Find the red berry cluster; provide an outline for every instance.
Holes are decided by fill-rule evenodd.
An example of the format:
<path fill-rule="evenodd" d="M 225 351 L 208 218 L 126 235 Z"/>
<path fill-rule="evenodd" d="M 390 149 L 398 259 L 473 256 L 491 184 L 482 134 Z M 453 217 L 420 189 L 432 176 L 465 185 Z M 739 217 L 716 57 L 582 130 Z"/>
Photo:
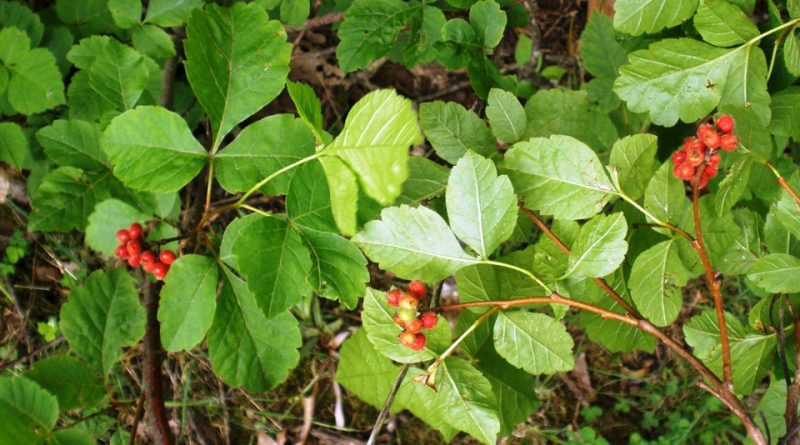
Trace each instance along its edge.
<path fill-rule="evenodd" d="M 732 133 L 734 126 L 734 120 L 730 115 L 725 114 L 716 119 L 716 126 L 706 123 L 700 125 L 696 133 L 696 137 L 689 137 L 684 140 L 683 147 L 671 155 L 675 165 L 673 173 L 679 179 L 692 181 L 701 169 L 698 187 L 702 188 L 706 186 L 709 180 L 717 175 L 717 168 L 721 159 L 718 149 L 726 151 L 733 151 L 738 145 L 739 141 L 738 136 Z"/>
<path fill-rule="evenodd" d="M 398 341 L 403 345 L 418 351 L 423 349 L 426 343 L 426 336 L 420 331 L 423 329 L 431 329 L 435 327 L 437 323 L 437 316 L 432 312 L 426 312 L 419 315 L 418 313 L 419 301 L 424 298 L 427 292 L 427 288 L 423 282 L 417 280 L 409 282 L 407 293 L 398 288 L 390 290 L 387 294 L 387 300 L 390 305 L 395 307 L 399 307 L 393 318 L 396 323 L 405 330 L 398 337 Z"/>
<path fill-rule="evenodd" d="M 157 259 L 155 254 L 149 250 L 144 250 L 141 239 L 143 230 L 140 224 L 134 223 L 127 229 L 121 229 L 117 232 L 116 237 L 120 245 L 116 250 L 116 256 L 121 259 L 126 259 L 129 265 L 134 268 L 141 266 L 145 272 L 152 273 L 157 280 L 162 280 L 169 270 L 170 266 L 176 259 L 176 254 L 170 250 L 161 250 Z"/>

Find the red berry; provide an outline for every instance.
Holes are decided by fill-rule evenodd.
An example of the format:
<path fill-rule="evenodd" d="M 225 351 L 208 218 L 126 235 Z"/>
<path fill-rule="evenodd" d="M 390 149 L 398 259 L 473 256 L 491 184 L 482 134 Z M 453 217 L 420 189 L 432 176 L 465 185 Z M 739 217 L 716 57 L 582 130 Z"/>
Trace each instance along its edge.
<path fill-rule="evenodd" d="M 126 248 L 129 255 L 139 255 L 141 251 L 141 245 L 139 241 L 131 240 L 133 241 L 129 241 L 126 245 Z"/>
<path fill-rule="evenodd" d="M 689 180 L 694 176 L 695 172 L 695 167 L 686 162 L 686 163 L 676 165 L 673 171 L 674 175 L 678 178 L 684 180 Z"/>
<path fill-rule="evenodd" d="M 117 241 L 121 244 L 123 244 L 127 243 L 130 239 L 130 235 L 128 231 L 124 229 L 121 229 L 117 231 L 116 236 Z"/>
<path fill-rule="evenodd" d="M 415 318 L 410 321 L 406 323 L 405 324 L 405 330 L 409 332 L 415 333 L 415 334 L 420 332 L 423 327 L 423 325 L 422 321 L 418 318 Z"/>
<path fill-rule="evenodd" d="M 159 258 L 161 262 L 167 265 L 171 265 L 175 260 L 176 259 L 176 255 L 173 251 L 169 250 L 164 250 L 159 253 Z"/>
<path fill-rule="evenodd" d="M 408 323 L 417 318 L 416 311 L 408 309 L 399 309 L 395 316 L 402 321 L 404 325 Z"/>
<path fill-rule="evenodd" d="M 438 320 L 436 315 L 432 312 L 424 312 L 420 317 L 421 322 L 424 329 L 433 329 L 436 325 Z"/>
<path fill-rule="evenodd" d="M 396 313 L 393 317 L 393 321 L 399 326 L 402 328 L 405 328 L 405 321 L 397 314 Z"/>
<path fill-rule="evenodd" d="M 400 289 L 395 288 L 395 289 L 390 290 L 387 294 L 387 300 L 388 304 L 394 307 L 398 306 L 403 293 Z"/>
<path fill-rule="evenodd" d="M 692 142 L 689 148 L 697 150 L 704 152 L 707 147 L 706 146 L 701 140 L 694 138 L 692 138 Z"/>
<path fill-rule="evenodd" d="M 419 299 L 423 298 L 427 292 L 426 286 L 423 282 L 418 280 L 414 280 L 409 283 L 408 287 L 408 291 L 414 296 Z"/>
<path fill-rule="evenodd" d="M 705 123 L 699 126 L 696 132 L 697 138 L 701 141 L 703 141 L 707 133 L 711 131 L 715 131 L 713 126 L 711 124 Z"/>
<path fill-rule="evenodd" d="M 703 151 L 694 149 L 691 149 L 686 151 L 686 160 L 685 164 L 688 164 L 692 166 L 697 166 L 703 163 L 705 156 Z"/>
<path fill-rule="evenodd" d="M 155 263 L 152 267 L 152 272 L 156 279 L 161 280 L 164 278 L 168 271 L 168 266 L 162 263 Z"/>
<path fill-rule="evenodd" d="M 731 115 L 727 114 L 724 114 L 717 120 L 716 125 L 718 130 L 724 133 L 729 133 L 733 131 L 734 127 L 734 121 Z"/>
<path fill-rule="evenodd" d="M 704 144 L 710 148 L 715 149 L 719 147 L 721 142 L 721 138 L 718 132 L 714 130 L 708 130 L 701 139 Z"/>
<path fill-rule="evenodd" d="M 717 166 L 715 165 L 707 164 L 704 169 L 704 175 L 710 177 L 708 178 L 712 178 L 716 176 L 718 172 L 717 170 Z"/>
<path fill-rule="evenodd" d="M 115 253 L 118 258 L 123 259 L 127 258 L 128 254 L 126 246 L 122 245 L 116 249 Z"/>
<path fill-rule="evenodd" d="M 399 307 L 405 309 L 416 311 L 419 303 L 417 299 L 412 295 L 407 293 L 403 293 L 400 299 L 399 303 Z"/>
<path fill-rule="evenodd" d="M 721 160 L 721 157 L 719 153 L 713 153 L 715 154 L 711 155 L 708 161 L 708 165 L 711 165 L 715 166 L 719 164 Z"/>
<path fill-rule="evenodd" d="M 128 230 L 131 239 L 135 239 L 134 240 L 139 238 L 142 232 L 142 226 L 138 223 L 133 223 Z"/>
<path fill-rule="evenodd" d="M 398 339 L 399 343 L 406 347 L 413 348 L 416 343 L 417 337 L 418 334 L 415 334 L 407 331 L 403 331 L 398 335 Z"/>
<path fill-rule="evenodd" d="M 140 254 L 140 261 L 143 265 L 148 264 L 152 264 L 156 262 L 155 255 L 150 251 L 145 251 Z"/>
<path fill-rule="evenodd" d="M 418 351 L 422 350 L 425 346 L 426 342 L 426 338 L 424 334 L 420 333 L 417 333 L 415 337 L 414 341 L 411 347 L 414 350 Z"/>
<path fill-rule="evenodd" d="M 682 150 L 677 150 L 679 151 L 674 152 L 672 156 L 672 160 L 675 164 L 679 164 L 683 163 L 686 159 L 686 152 Z"/>
<path fill-rule="evenodd" d="M 140 256 L 138 255 L 129 255 L 127 259 L 128 264 L 132 267 L 138 267 L 140 263 Z"/>
<path fill-rule="evenodd" d="M 153 269 L 156 263 L 154 262 L 149 262 L 145 263 L 141 257 L 140 255 L 140 263 L 144 271 L 149 273 L 153 273 Z"/>
<path fill-rule="evenodd" d="M 739 143 L 738 135 L 730 134 L 726 134 L 722 136 L 721 135 L 720 148 L 726 151 L 731 151 L 735 150 Z"/>

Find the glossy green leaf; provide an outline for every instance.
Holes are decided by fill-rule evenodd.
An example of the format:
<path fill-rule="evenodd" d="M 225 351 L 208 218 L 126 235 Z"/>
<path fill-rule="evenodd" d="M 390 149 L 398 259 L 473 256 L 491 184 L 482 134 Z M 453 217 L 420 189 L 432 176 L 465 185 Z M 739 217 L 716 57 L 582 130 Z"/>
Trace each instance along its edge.
<path fill-rule="evenodd" d="M 185 66 L 188 79 L 199 101 L 209 116 L 213 128 L 215 149 L 220 146 L 224 137 L 238 124 L 271 102 L 282 90 L 286 80 L 292 46 L 286 42 L 286 34 L 280 22 L 270 20 L 263 8 L 255 4 L 236 3 L 230 9 L 211 4 L 192 13 L 186 28 L 187 38 L 184 45 L 186 56 Z M 152 20 L 150 13 L 145 20 Z"/>
<path fill-rule="evenodd" d="M 226 383 L 234 387 L 243 387 L 250 391 L 257 392 L 266 391 L 275 387 L 287 378 L 291 369 L 296 367 L 300 357 L 297 350 L 302 344 L 302 339 L 297 322 L 288 310 L 281 312 L 271 319 L 266 318 L 256 301 L 257 297 L 249 291 L 246 284 L 229 270 L 224 267 L 225 277 L 212 324 L 208 332 L 209 358 L 216 374 Z"/>
<path fill-rule="evenodd" d="M 637 199 L 642 196 L 648 183 L 655 172 L 656 155 L 658 148 L 656 135 L 646 134 L 637 134 L 622 138 L 615 143 L 612 149 L 609 162 L 609 169 L 617 175 L 619 183 L 623 192 L 633 199 Z"/>
<path fill-rule="evenodd" d="M 36 361 L 31 370 L 25 373 L 25 378 L 34 381 L 58 399 L 58 406 L 60 411 L 69 411 L 84 408 L 94 408 L 106 395 L 102 377 L 97 370 L 88 363 L 72 356 L 64 355 L 54 355 Z"/>
<path fill-rule="evenodd" d="M 389 205 L 400 195 L 403 183 L 408 176 L 407 164 L 409 147 L 422 141 L 422 136 L 411 101 L 399 95 L 393 90 L 384 89 L 371 92 L 359 100 L 350 110 L 341 133 L 334 140 L 321 154 L 335 155 L 344 161 L 356 175 L 365 194 L 383 205 Z"/>
<path fill-rule="evenodd" d="M 517 220 L 517 199 L 510 181 L 506 176 L 498 177 L 494 163 L 472 152 L 467 152 L 451 171 L 446 194 L 447 210 L 453 232 L 480 256 L 486 259 L 495 251 L 500 244 L 511 236 Z"/>
<path fill-rule="evenodd" d="M 793 293 L 800 292 L 800 259 L 788 254 L 777 253 L 764 256 L 753 264 L 748 272 L 747 277 L 760 287 L 771 293 Z"/>
<path fill-rule="evenodd" d="M 5 444 L 42 444 L 50 431 L 55 427 L 58 416 L 58 402 L 56 398 L 33 381 L 24 378 L 4 377 L 0 379 L 0 436 Z"/>
<path fill-rule="evenodd" d="M 467 151 L 471 150 L 487 158 L 496 152 L 496 141 L 490 130 L 482 120 L 473 112 L 454 102 L 447 102 L 437 101 L 420 104 L 420 123 L 427 139 L 439 156 L 452 164 L 456 163 Z"/>
<path fill-rule="evenodd" d="M 524 107 L 527 118 L 525 138 L 538 137 L 548 137 L 552 135 L 559 135 L 570 136 L 590 145 L 599 144 L 591 128 L 591 117 L 587 93 L 583 91 L 575 91 L 556 89 L 538 90 L 529 100 Z"/>
<path fill-rule="evenodd" d="M 289 308 L 303 299 L 312 290 L 306 279 L 312 266 L 308 251 L 304 245 L 301 236 L 288 225 L 286 221 L 275 217 L 262 217 L 244 226 L 234 241 L 231 250 L 236 259 L 239 270 L 247 281 L 247 288 L 254 294 L 257 303 L 267 318 L 273 318 L 283 313 Z"/>
<path fill-rule="evenodd" d="M 534 138 L 526 142 L 520 142 L 507 152 L 503 164 L 502 172 L 508 175 L 526 207 L 553 216 L 558 219 L 581 219 L 588 218 L 600 212 L 611 197 L 613 186 L 605 173 L 597 155 L 586 145 L 571 137 L 555 135 L 548 138 Z"/>
<path fill-rule="evenodd" d="M 569 257 L 569 265 L 564 277 L 570 277 L 578 279 L 585 278 L 603 277 L 610 274 L 620 266 L 625 258 L 628 247 L 626 240 L 628 225 L 622 211 L 609 215 L 599 215 L 594 217 L 583 226 L 576 242 L 572 245 Z"/>
<path fill-rule="evenodd" d="M 230 193 L 246 191 L 266 177 L 291 164 L 313 154 L 315 145 L 313 135 L 301 120 L 287 114 L 279 114 L 267 117 L 248 126 L 223 150 L 215 155 L 216 177 L 222 187 Z M 285 194 L 295 170 L 289 170 L 273 179 L 260 190 L 266 194 Z"/>
<path fill-rule="evenodd" d="M 13 122 L 0 122 L 0 159 L 16 169 L 31 168 L 33 159 L 29 149 L 28 141 L 21 127 L 17 124 Z"/>
<path fill-rule="evenodd" d="M 202 146 L 193 136 L 185 121 L 179 115 L 160 107 L 148 106 L 141 106 L 128 111 L 113 119 L 105 131 L 100 143 L 114 166 L 114 173 L 128 186 L 137 190 L 166 192 L 179 190 L 196 176 L 207 162 L 208 154 Z"/>
<path fill-rule="evenodd" d="M 148 4 L 147 13 L 145 18 L 145 22 L 163 26 L 179 26 L 185 23 L 193 9 L 201 7 L 204 3 L 203 0 L 150 0 Z"/>
<path fill-rule="evenodd" d="M 514 143 L 521 140 L 524 136 L 527 130 L 527 118 L 524 109 L 514 94 L 508 92 L 500 89 L 492 89 L 489 93 L 486 112 L 493 133 L 497 138 L 509 143 Z"/>
<path fill-rule="evenodd" d="M 346 10 L 345 17 L 338 30 L 338 35 L 340 42 L 336 49 L 336 55 L 340 68 L 345 72 L 351 72 L 364 67 L 376 59 L 386 54 L 391 48 L 410 14 L 418 6 L 398 0 L 355 0 Z"/>
<path fill-rule="evenodd" d="M 677 252 L 677 245 L 675 241 L 671 240 L 661 242 L 641 253 L 634 261 L 629 281 L 630 291 L 634 302 L 641 314 L 657 326 L 666 326 L 675 321 L 682 307 L 682 288 L 687 282 L 689 275 L 683 265 Z"/>
<path fill-rule="evenodd" d="M 675 26 L 692 17 L 698 5 L 698 0 L 617 0 L 614 4 L 614 26 L 617 30 L 634 35 L 657 32 L 663 29 Z"/>
<path fill-rule="evenodd" d="M 694 25 L 705 41 L 719 47 L 727 47 L 742 44 L 761 34 L 756 26 L 740 8 L 724 0 L 703 0 L 700 4 L 694 17 Z"/>
<path fill-rule="evenodd" d="M 446 22 L 446 18 L 444 13 L 440 8 L 423 4 L 422 14 L 416 14 L 412 15 L 411 29 L 409 41 L 406 47 L 403 51 L 403 63 L 407 66 L 413 66 L 422 63 L 432 63 L 436 58 L 436 53 L 435 48 L 442 38 L 442 30 Z"/>
<path fill-rule="evenodd" d="M 145 321 L 145 312 L 140 302 L 132 280 L 125 269 L 118 269 L 108 272 L 98 270 L 90 274 L 83 287 L 73 289 L 67 302 L 61 308 L 61 328 L 70 345 L 71 349 L 96 366 L 106 375 L 114 363 L 122 357 L 122 348 L 134 344 L 144 335 Z"/>
<path fill-rule="evenodd" d="M 213 320 L 216 306 L 216 298 L 218 279 L 218 269 L 216 263 L 211 257 L 190 254 L 181 256 L 171 265 L 161 292 L 158 318 L 160 323 L 162 344 L 167 352 L 176 352 L 193 348 L 203 339 Z"/>
<path fill-rule="evenodd" d="M 563 324 L 544 314 L 529 312 L 501 312 L 498 316 L 494 326 L 494 341 L 497 352 L 511 364 L 532 374 L 550 374 L 572 370 L 574 366 L 573 348 L 574 342 Z"/>
<path fill-rule="evenodd" d="M 353 309 L 357 306 L 359 298 L 363 296 L 370 278 L 367 268 L 367 262 L 362 253 L 351 242 L 337 234 L 308 228 L 301 228 L 300 233 L 309 252 L 312 265 L 308 280 L 317 293 L 323 297 L 341 301 L 348 309 Z"/>
<path fill-rule="evenodd" d="M 477 35 L 479 41 L 485 49 L 490 49 L 496 47 L 500 42 L 506 27 L 507 20 L 505 11 L 502 10 L 495 0 L 479 0 L 470 7 L 469 14 L 469 20 Z"/>
<path fill-rule="evenodd" d="M 581 35 L 580 57 L 583 64 L 587 71 L 599 78 L 603 78 L 612 80 L 617 77 L 619 67 L 627 63 L 627 51 L 616 39 L 616 33 L 613 27 L 612 19 L 604 14 L 592 14 L 589 19 L 585 28 Z"/>
<path fill-rule="evenodd" d="M 513 269 L 484 264 L 477 264 L 459 269 L 455 276 L 459 292 L 459 298 L 464 302 L 487 301 L 518 298 L 540 295 L 544 295 L 545 291 L 527 275 Z M 507 256 L 498 258 L 497 261 L 513 265 L 524 270 L 530 270 L 534 262 L 534 251 L 531 247 L 524 250 L 514 252 Z M 470 310 L 484 312 L 487 307 L 477 307 Z"/>
<path fill-rule="evenodd" d="M 401 278 L 410 279 L 420 279 L 426 282 L 433 282 L 441 280 L 452 274 L 461 267 L 477 263 L 477 259 L 465 253 L 458 241 L 443 219 L 436 212 L 424 207 L 415 208 L 404 206 L 385 208 L 381 213 L 381 219 L 367 223 L 362 230 L 353 237 L 353 242 L 361 248 L 369 258 L 378 263 L 383 270 L 391 271 Z"/>
<path fill-rule="evenodd" d="M 92 171 L 103 172 L 109 170 L 110 166 L 105 154 L 102 150 L 100 144 L 101 132 L 97 125 L 88 122 L 77 120 L 56 120 L 51 125 L 41 128 L 36 134 L 37 141 L 44 147 L 45 152 L 50 159 L 60 165 L 79 168 L 85 171 Z"/>

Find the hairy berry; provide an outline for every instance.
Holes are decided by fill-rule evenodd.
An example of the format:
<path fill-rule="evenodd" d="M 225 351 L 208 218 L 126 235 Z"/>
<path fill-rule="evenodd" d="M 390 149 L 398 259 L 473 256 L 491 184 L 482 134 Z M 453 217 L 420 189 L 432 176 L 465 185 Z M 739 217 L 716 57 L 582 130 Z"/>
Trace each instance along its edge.
<path fill-rule="evenodd" d="M 672 156 L 672 160 L 675 164 L 679 164 L 683 163 L 686 159 L 686 152 L 682 150 L 677 150 L 679 151 L 674 152 Z"/>
<path fill-rule="evenodd" d="M 164 278 L 167 273 L 169 268 L 168 266 L 164 264 L 159 262 L 160 263 L 155 263 L 152 267 L 152 272 L 156 279 L 161 280 Z"/>
<path fill-rule="evenodd" d="M 713 126 L 711 124 L 705 123 L 699 126 L 696 132 L 697 138 L 701 141 L 703 141 L 707 133 L 711 131 L 715 131 Z"/>
<path fill-rule="evenodd" d="M 117 231 L 116 236 L 117 241 L 121 244 L 123 244 L 127 243 L 130 239 L 130 235 L 128 231 L 124 229 L 121 229 Z"/>
<path fill-rule="evenodd" d="M 147 264 L 151 264 L 156 262 L 155 255 L 150 251 L 145 251 L 140 254 L 140 261 L 143 265 Z"/>
<path fill-rule="evenodd" d="M 129 227 L 128 231 L 131 239 L 135 240 L 139 238 L 142 233 L 142 226 L 138 223 L 134 223 Z"/>
<path fill-rule="evenodd" d="M 694 176 L 695 172 L 695 167 L 687 162 L 685 163 L 676 165 L 673 171 L 674 175 L 678 178 L 684 180 L 690 180 Z"/>
<path fill-rule="evenodd" d="M 719 164 L 721 160 L 721 157 L 719 153 L 713 153 L 715 154 L 711 155 L 708 161 L 708 165 L 711 165 L 715 166 Z"/>
<path fill-rule="evenodd" d="M 716 165 L 707 164 L 704 169 L 704 176 L 709 176 L 707 177 L 712 178 L 716 176 L 718 172 L 717 167 Z"/>
<path fill-rule="evenodd" d="M 175 260 L 176 259 L 176 255 L 173 251 L 169 250 L 164 250 L 159 253 L 159 258 L 161 262 L 167 265 L 171 265 Z"/>
<path fill-rule="evenodd" d="M 405 322 L 405 327 L 406 331 L 414 333 L 419 333 L 423 327 L 423 324 L 422 322 L 419 318 L 415 318 L 410 321 L 406 323 Z"/>
<path fill-rule="evenodd" d="M 394 307 L 398 306 L 403 293 L 400 289 L 395 288 L 395 289 L 390 290 L 387 294 L 387 300 L 388 304 Z"/>
<path fill-rule="evenodd" d="M 128 257 L 128 253 L 127 249 L 125 245 L 121 245 L 116 249 L 115 253 L 118 258 L 123 259 L 127 258 Z"/>
<path fill-rule="evenodd" d="M 421 322 L 424 329 L 433 329 L 436 325 L 438 320 L 436 315 L 432 312 L 424 312 L 420 317 Z"/>
<path fill-rule="evenodd" d="M 739 143 L 738 135 L 730 134 L 726 134 L 722 136 L 721 135 L 720 148 L 726 151 L 731 151 L 735 150 Z"/>
<path fill-rule="evenodd" d="M 413 348 L 417 340 L 417 334 L 407 331 L 403 331 L 398 335 L 398 339 L 399 343 L 406 347 Z"/>
<path fill-rule="evenodd" d="M 706 132 L 701 140 L 704 144 L 710 148 L 715 149 L 719 147 L 721 142 L 721 138 L 718 132 L 712 129 Z"/>
<path fill-rule="evenodd" d="M 138 255 L 129 255 L 127 259 L 128 264 L 132 267 L 138 267 L 140 263 L 140 256 Z"/>
<path fill-rule="evenodd" d="M 405 309 L 416 311 L 419 303 L 417 299 L 412 295 L 407 293 L 403 293 L 400 299 L 399 303 L 399 307 Z"/>
<path fill-rule="evenodd" d="M 126 245 L 126 248 L 129 255 L 139 255 L 141 251 L 141 245 L 139 241 L 131 240 L 133 241 L 129 241 Z"/>
<path fill-rule="evenodd" d="M 411 347 L 414 350 L 418 351 L 422 350 L 425 346 L 426 342 L 426 338 L 424 334 L 420 333 L 416 333 L 415 339 Z"/>
<path fill-rule="evenodd" d="M 410 294 L 419 299 L 423 298 L 426 295 L 427 291 L 426 285 L 421 281 L 415 280 L 408 283 L 408 290 Z"/>
<path fill-rule="evenodd" d="M 697 166 L 703 163 L 705 156 L 703 151 L 694 149 L 691 149 L 686 151 L 686 160 L 685 164 L 688 164 L 692 166 Z"/>
<path fill-rule="evenodd" d="M 734 127 L 734 121 L 731 115 L 727 114 L 724 114 L 717 120 L 716 125 L 718 130 L 724 133 L 729 133 L 733 131 Z"/>

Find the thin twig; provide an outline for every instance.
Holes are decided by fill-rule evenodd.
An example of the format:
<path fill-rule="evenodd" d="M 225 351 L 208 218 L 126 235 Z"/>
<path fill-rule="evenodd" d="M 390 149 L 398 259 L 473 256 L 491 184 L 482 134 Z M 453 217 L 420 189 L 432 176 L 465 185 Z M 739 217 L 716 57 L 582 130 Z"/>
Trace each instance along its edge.
<path fill-rule="evenodd" d="M 381 410 L 367 442 L 367 445 L 374 445 L 376 439 L 390 410 L 390 408 L 410 366 L 408 363 L 402 368 L 400 373 L 396 379 L 389 393 Z"/>
<path fill-rule="evenodd" d="M 129 445 L 134 445 L 135 443 L 139 423 L 142 418 L 144 414 L 144 407 L 145 397 L 146 393 L 143 391 L 140 396 L 137 402 L 137 408 L 131 428 L 131 432 L 129 440 Z"/>

